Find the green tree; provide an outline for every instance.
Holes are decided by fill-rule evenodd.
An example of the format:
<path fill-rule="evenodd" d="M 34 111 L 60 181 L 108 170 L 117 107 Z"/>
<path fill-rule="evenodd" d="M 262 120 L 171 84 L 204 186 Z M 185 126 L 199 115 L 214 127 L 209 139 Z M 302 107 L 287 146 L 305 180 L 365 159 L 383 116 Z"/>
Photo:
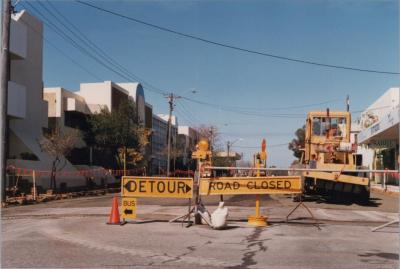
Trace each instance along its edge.
<path fill-rule="evenodd" d="M 300 160 L 302 155 L 303 150 L 305 146 L 305 126 L 303 126 L 303 127 L 296 130 L 295 135 L 296 137 L 289 143 L 288 148 L 289 149 L 293 151 L 293 155 Z"/>
<path fill-rule="evenodd" d="M 109 160 L 109 164 L 104 166 L 109 167 L 117 166 L 126 170 L 128 165 L 133 166 L 142 160 L 143 160 L 144 148 L 149 142 L 150 131 L 145 128 L 140 126 L 136 112 L 136 109 L 134 103 L 127 100 L 120 103 L 118 108 L 110 112 L 106 109 L 102 109 L 100 112 L 89 116 L 88 121 L 90 126 L 86 136 L 86 141 L 107 156 L 111 156 L 114 160 Z"/>

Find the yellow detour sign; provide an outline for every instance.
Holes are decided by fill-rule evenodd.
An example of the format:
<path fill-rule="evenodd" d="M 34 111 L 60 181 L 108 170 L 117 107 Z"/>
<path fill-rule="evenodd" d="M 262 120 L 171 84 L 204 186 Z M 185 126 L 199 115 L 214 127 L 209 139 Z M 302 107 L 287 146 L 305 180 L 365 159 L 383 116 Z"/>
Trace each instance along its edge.
<path fill-rule="evenodd" d="M 301 176 L 271 176 L 269 177 L 224 177 L 212 179 L 210 178 L 205 178 L 200 180 L 200 195 L 229 195 L 252 194 L 283 194 L 302 193 Z"/>
<path fill-rule="evenodd" d="M 121 196 L 130 197 L 150 197 L 173 198 L 192 198 L 193 194 L 193 179 L 189 178 L 159 177 L 146 177 L 124 176 L 121 182 Z"/>
<path fill-rule="evenodd" d="M 136 212 L 137 202 L 136 198 L 134 198 L 122 197 L 121 216 L 122 219 L 132 219 L 136 218 Z"/>

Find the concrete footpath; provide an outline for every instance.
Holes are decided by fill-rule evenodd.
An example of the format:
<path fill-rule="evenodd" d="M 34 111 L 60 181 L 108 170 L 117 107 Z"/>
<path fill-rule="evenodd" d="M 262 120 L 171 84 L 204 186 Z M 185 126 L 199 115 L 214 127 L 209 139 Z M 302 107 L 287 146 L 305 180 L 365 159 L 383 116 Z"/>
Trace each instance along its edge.
<path fill-rule="evenodd" d="M 400 195 L 400 186 L 396 185 L 388 185 L 384 186 L 381 184 L 377 184 L 373 183 L 375 184 L 371 184 L 371 190 L 372 192 L 376 192 L 388 194 L 393 195 Z"/>

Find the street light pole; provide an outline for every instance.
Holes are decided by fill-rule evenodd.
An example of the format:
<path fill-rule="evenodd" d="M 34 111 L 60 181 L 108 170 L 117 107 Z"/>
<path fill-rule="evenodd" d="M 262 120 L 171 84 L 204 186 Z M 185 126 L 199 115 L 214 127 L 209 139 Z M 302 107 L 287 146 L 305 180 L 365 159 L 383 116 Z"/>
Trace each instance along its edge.
<path fill-rule="evenodd" d="M 3 0 L 2 13 L 2 34 L 0 70 L 0 138 L 0 182 L 1 194 L 2 206 L 6 199 L 5 195 L 6 179 L 7 144 L 7 105 L 8 83 L 10 79 L 10 59 L 9 50 L 10 32 L 11 14 L 12 8 L 10 0 Z"/>

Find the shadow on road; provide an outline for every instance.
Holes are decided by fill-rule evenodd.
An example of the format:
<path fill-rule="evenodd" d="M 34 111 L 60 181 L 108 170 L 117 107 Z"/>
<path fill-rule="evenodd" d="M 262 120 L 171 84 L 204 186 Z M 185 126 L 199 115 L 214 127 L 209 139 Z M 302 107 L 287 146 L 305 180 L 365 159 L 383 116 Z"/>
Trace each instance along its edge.
<path fill-rule="evenodd" d="M 306 202 L 313 202 L 317 204 L 326 204 L 347 205 L 351 205 L 355 204 L 360 206 L 369 207 L 378 207 L 383 203 L 379 202 L 383 199 L 377 198 L 371 198 L 367 201 L 358 200 L 358 199 L 351 197 L 330 196 L 314 195 L 312 196 L 307 196 L 303 197 L 303 201 Z"/>

